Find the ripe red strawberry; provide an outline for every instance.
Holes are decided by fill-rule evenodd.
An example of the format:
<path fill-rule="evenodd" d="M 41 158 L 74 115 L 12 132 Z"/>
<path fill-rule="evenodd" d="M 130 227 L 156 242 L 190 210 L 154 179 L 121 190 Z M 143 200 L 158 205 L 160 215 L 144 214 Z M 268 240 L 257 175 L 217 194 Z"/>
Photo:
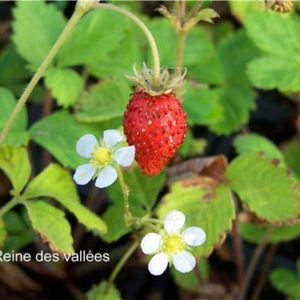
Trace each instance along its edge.
<path fill-rule="evenodd" d="M 186 119 L 186 115 L 182 109 L 182 105 L 173 92 L 152 96 L 141 89 L 138 89 L 132 96 L 126 110 L 123 121 L 124 131 L 129 145 L 135 145 L 136 149 L 136 159 L 143 172 L 147 175 L 155 175 L 161 172 L 166 164 L 174 155 L 179 146 L 183 143 L 187 128 Z"/>

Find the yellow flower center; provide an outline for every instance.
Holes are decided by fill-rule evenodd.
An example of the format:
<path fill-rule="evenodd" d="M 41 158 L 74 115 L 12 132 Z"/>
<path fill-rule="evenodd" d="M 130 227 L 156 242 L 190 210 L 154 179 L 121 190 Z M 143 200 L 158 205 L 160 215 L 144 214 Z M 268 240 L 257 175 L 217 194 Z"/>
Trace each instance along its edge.
<path fill-rule="evenodd" d="M 99 167 L 102 167 L 106 165 L 112 160 L 113 156 L 113 154 L 111 150 L 107 148 L 101 147 L 97 147 L 93 153 L 92 154 L 92 158 L 91 162 L 95 165 Z"/>
<path fill-rule="evenodd" d="M 170 255 L 178 253 L 184 250 L 185 244 L 185 243 L 181 236 L 179 235 L 177 235 L 173 234 L 175 235 L 170 235 L 166 237 L 163 241 L 163 245 L 162 247 L 164 252 L 165 252 Z"/>

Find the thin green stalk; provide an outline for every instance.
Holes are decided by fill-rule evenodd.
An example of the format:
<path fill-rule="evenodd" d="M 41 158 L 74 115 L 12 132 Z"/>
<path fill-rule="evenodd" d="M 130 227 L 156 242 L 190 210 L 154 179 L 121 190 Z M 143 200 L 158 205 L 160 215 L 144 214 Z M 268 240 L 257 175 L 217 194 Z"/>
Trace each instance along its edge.
<path fill-rule="evenodd" d="M 129 204 L 129 189 L 124 179 L 123 173 L 120 167 L 117 167 L 116 169 L 117 171 L 120 185 L 123 195 L 123 199 L 124 215 L 125 221 L 128 226 L 131 225 L 132 225 L 134 219 L 130 211 Z"/>
<path fill-rule="evenodd" d="M 124 254 L 115 267 L 110 276 L 108 282 L 107 287 L 105 293 L 107 293 L 111 287 L 116 278 L 119 273 L 130 257 L 134 252 L 137 248 L 139 244 L 138 240 L 136 240 L 128 249 Z"/>
<path fill-rule="evenodd" d="M 179 30 L 177 36 L 177 54 L 176 63 L 176 67 L 179 71 L 179 73 L 183 65 L 184 49 L 186 37 L 186 32 Z"/>
<path fill-rule="evenodd" d="M 186 4 L 185 0 L 178 0 L 176 1 L 177 7 L 177 16 L 179 23 L 178 21 L 177 36 L 177 52 L 176 63 L 176 67 L 179 73 L 183 65 L 184 49 L 187 32 L 184 30 L 186 19 Z"/>
<path fill-rule="evenodd" d="M 135 15 L 129 11 L 126 10 L 122 8 L 111 4 L 103 3 L 99 3 L 95 6 L 101 9 L 106 9 L 118 12 L 130 18 L 141 29 L 147 38 L 152 52 L 153 66 L 153 80 L 155 88 L 159 88 L 160 82 L 160 62 L 159 51 L 155 40 L 151 32 L 145 24 Z"/>
<path fill-rule="evenodd" d="M 86 11 L 81 9 L 76 9 L 63 31 L 51 49 L 42 63 L 39 67 L 29 83 L 19 99 L 14 109 L 6 123 L 0 135 L 0 145 L 3 143 L 9 132 L 26 103 L 33 90 L 37 84 L 44 74 L 46 70 L 51 63 L 61 47 L 76 25 L 82 16 Z"/>
<path fill-rule="evenodd" d="M 1 206 L 0 213 L 0 218 L 1 218 L 9 211 L 14 207 L 19 204 L 21 203 L 20 197 L 16 196 L 14 197 L 2 207 Z"/>

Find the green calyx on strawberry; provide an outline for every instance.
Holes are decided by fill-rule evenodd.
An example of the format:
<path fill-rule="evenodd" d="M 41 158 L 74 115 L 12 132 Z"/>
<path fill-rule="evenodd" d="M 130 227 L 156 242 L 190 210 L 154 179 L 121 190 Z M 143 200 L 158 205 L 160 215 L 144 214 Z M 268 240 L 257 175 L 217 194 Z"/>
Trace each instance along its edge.
<path fill-rule="evenodd" d="M 134 78 L 138 85 L 129 102 L 123 119 L 124 132 L 127 138 L 128 145 L 134 145 L 136 149 L 136 159 L 140 167 L 145 174 L 152 176 L 160 173 L 169 160 L 174 156 L 179 146 L 183 143 L 187 129 L 186 119 L 186 115 L 182 108 L 181 102 L 177 98 L 174 90 L 182 81 L 184 75 L 180 74 L 174 76 L 170 76 L 167 70 L 162 71 L 161 76 L 161 82 L 159 90 L 153 88 L 152 80 L 153 76 L 151 72 L 144 67 L 143 72 Z"/>

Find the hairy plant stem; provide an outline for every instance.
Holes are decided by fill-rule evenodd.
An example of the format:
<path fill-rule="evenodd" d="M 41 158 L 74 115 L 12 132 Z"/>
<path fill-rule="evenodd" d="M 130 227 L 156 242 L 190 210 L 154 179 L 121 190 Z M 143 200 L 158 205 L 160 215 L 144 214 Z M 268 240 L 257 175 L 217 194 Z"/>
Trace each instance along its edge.
<path fill-rule="evenodd" d="M 94 6 L 101 9 L 106 9 L 110 10 L 115 11 L 126 16 L 136 23 L 136 24 L 143 32 L 148 40 L 152 52 L 153 68 L 153 77 L 154 87 L 158 89 L 160 85 L 160 60 L 159 51 L 155 40 L 151 32 L 141 19 L 140 19 L 135 15 L 129 11 L 126 10 L 122 8 L 111 4 L 103 3 L 98 3 Z"/>
<path fill-rule="evenodd" d="M 21 203 L 22 201 L 19 196 L 16 196 L 14 197 L 3 206 L 1 207 L 0 212 L 0 218 L 1 218 L 9 211 L 17 205 Z"/>
<path fill-rule="evenodd" d="M 175 3 L 177 4 L 177 17 L 178 21 L 177 36 L 177 47 L 176 64 L 176 68 L 179 72 L 183 65 L 184 50 L 187 33 L 184 29 L 186 14 L 186 4 L 185 0 L 179 0 Z"/>
<path fill-rule="evenodd" d="M 186 37 L 186 33 L 184 31 L 180 30 L 177 34 L 177 50 L 176 65 L 176 69 L 180 70 L 182 68 L 183 64 L 184 50 Z"/>
<path fill-rule="evenodd" d="M 115 267 L 110 276 L 108 280 L 107 288 L 106 289 L 105 294 L 108 292 L 116 278 L 119 273 L 130 257 L 134 252 L 137 248 L 139 244 L 138 240 L 136 240 L 128 249 L 124 254 Z"/>
<path fill-rule="evenodd" d="M 247 291 L 255 271 L 260 258 L 263 252 L 267 245 L 269 237 L 272 234 L 273 228 L 268 228 L 264 235 L 262 237 L 260 241 L 255 250 L 248 267 L 247 270 L 245 278 L 238 299 L 240 300 L 244 300 L 247 294 Z"/>
<path fill-rule="evenodd" d="M 44 60 L 37 70 L 27 86 L 18 101 L 13 111 L 9 117 L 0 135 L 0 145 L 3 143 L 19 114 L 22 110 L 26 103 L 33 90 L 37 84 L 44 74 L 46 70 L 51 63 L 68 36 L 69 36 L 80 19 L 85 12 L 85 10 L 78 8 L 76 8 L 73 14 L 68 23 L 59 37 L 52 47 Z"/>
<path fill-rule="evenodd" d="M 134 223 L 134 219 L 130 211 L 129 202 L 129 189 L 124 179 L 123 173 L 120 167 L 118 167 L 116 168 L 118 175 L 119 181 L 123 196 L 123 201 L 124 217 L 125 221 L 128 226 L 130 226 Z"/>

